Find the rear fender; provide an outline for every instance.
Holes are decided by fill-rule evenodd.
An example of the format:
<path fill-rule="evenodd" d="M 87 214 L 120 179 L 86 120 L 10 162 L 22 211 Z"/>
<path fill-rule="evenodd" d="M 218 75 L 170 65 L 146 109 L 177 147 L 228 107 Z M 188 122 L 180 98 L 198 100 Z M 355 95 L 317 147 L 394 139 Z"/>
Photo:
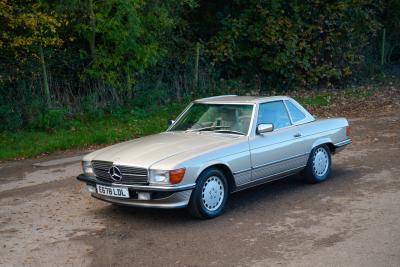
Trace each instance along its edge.
<path fill-rule="evenodd" d="M 327 137 L 323 137 L 325 138 L 321 138 L 315 141 L 312 146 L 311 149 L 311 150 L 318 146 L 322 145 L 323 144 L 331 144 L 333 143 L 331 138 Z"/>

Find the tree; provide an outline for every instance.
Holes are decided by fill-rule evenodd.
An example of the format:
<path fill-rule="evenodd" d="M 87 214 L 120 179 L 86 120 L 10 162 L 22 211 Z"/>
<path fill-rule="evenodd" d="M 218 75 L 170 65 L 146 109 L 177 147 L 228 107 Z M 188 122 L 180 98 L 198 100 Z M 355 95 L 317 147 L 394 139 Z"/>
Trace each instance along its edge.
<path fill-rule="evenodd" d="M 45 59 L 44 48 L 61 45 L 64 42 L 58 37 L 57 32 L 63 22 L 62 18 L 52 12 L 46 11 L 46 6 L 43 2 L 28 1 L 18 1 L 0 0 L 0 26 L 1 30 L 0 35 L 0 48 L 8 55 L 14 57 L 17 64 L 22 65 L 32 59 L 40 63 L 42 76 L 44 94 L 48 105 L 51 105 L 51 99 L 48 81 L 48 72 Z M 18 72 L 15 76 L 6 78 L 10 79 L 19 79 Z"/>
<path fill-rule="evenodd" d="M 291 88 L 295 86 L 306 86 L 311 87 L 321 84 L 328 85 L 348 77 L 362 62 L 362 50 L 370 43 L 369 39 L 375 36 L 380 26 L 376 18 L 379 11 L 379 2 L 354 0 L 346 1 L 281 1 L 277 0 L 267 1 L 243 1 L 239 0 L 230 8 L 231 12 L 221 20 L 221 30 L 213 36 L 208 44 L 209 53 L 222 69 L 226 65 L 230 67 L 224 73 L 231 76 L 255 76 L 251 73 L 256 73 L 264 78 L 270 86 L 281 88 Z"/>
<path fill-rule="evenodd" d="M 89 64 L 85 72 L 85 76 L 91 79 L 100 80 L 112 85 L 123 84 L 120 90 L 130 92 L 137 79 L 145 70 L 159 62 L 167 53 L 167 45 L 163 41 L 168 40 L 169 36 L 176 25 L 174 20 L 175 10 L 178 10 L 191 1 L 155 1 L 133 0 L 113 0 L 97 2 L 92 0 L 88 0 L 87 5 L 87 18 L 86 22 L 81 23 L 78 28 L 80 32 L 86 39 L 89 45 L 89 51 L 85 49 L 81 49 L 84 59 L 88 59 Z"/>

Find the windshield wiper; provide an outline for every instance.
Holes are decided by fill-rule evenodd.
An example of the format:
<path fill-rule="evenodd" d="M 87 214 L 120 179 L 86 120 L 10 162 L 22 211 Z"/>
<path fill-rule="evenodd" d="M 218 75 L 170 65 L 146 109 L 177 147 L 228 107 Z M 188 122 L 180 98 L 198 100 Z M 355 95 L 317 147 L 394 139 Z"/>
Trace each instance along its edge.
<path fill-rule="evenodd" d="M 190 129 L 186 131 L 190 132 L 203 131 L 213 131 L 217 129 L 224 128 L 230 128 L 227 126 L 210 126 L 206 127 L 194 129 Z"/>
<path fill-rule="evenodd" d="M 235 134 L 246 135 L 245 133 L 237 131 L 231 130 L 216 130 L 212 132 L 221 133 L 231 133 Z"/>

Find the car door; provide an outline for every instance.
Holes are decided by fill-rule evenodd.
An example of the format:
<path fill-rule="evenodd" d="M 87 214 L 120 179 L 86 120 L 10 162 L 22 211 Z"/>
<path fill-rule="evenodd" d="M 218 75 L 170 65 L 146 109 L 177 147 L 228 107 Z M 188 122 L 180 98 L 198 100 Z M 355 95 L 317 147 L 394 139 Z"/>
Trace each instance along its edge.
<path fill-rule="evenodd" d="M 306 156 L 305 151 L 305 147 L 302 141 L 302 137 L 299 128 L 293 125 L 287 110 L 286 106 L 283 101 L 274 101 L 260 104 L 258 110 L 256 126 L 263 123 L 271 123 L 274 127 L 273 131 L 262 134 L 258 134 L 252 135 L 249 141 L 252 169 L 252 181 L 275 179 L 278 175 L 283 175 L 304 166 L 304 160 Z"/>

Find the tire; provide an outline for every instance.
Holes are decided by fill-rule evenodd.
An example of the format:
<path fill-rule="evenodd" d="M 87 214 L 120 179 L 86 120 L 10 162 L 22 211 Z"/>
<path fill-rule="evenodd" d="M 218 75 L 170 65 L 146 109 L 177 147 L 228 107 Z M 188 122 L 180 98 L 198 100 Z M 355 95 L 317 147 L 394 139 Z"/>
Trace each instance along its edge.
<path fill-rule="evenodd" d="M 188 209 L 192 216 L 203 219 L 207 219 L 214 218 L 222 214 L 225 208 L 229 195 L 228 184 L 227 179 L 222 171 L 216 168 L 210 168 L 201 173 L 197 181 L 197 184 L 191 196 L 189 204 Z"/>
<path fill-rule="evenodd" d="M 326 180 L 330 177 L 331 173 L 331 155 L 330 150 L 328 146 L 324 144 L 316 147 L 311 151 L 306 167 L 302 173 L 305 182 L 310 183 L 320 183 Z"/>

